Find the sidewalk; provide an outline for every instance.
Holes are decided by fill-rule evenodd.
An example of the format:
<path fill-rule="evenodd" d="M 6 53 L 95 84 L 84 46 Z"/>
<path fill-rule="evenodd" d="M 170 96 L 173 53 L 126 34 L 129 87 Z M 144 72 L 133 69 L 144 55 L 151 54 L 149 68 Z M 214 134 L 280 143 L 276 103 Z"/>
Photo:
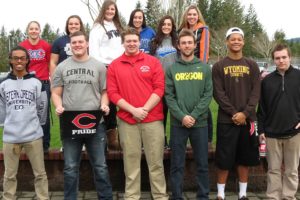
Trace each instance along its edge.
<path fill-rule="evenodd" d="M 78 196 L 78 200 L 95 200 L 97 199 L 96 192 L 92 191 L 87 191 L 83 192 L 80 192 Z M 35 200 L 35 193 L 33 192 L 28 192 L 24 191 L 22 192 L 18 192 L 18 196 L 17 200 Z M 255 194 L 255 193 L 248 192 L 248 198 L 251 200 L 256 200 L 265 199 L 265 194 L 263 193 L 259 193 Z M 63 200 L 63 192 L 61 191 L 57 191 L 53 192 L 50 192 L 50 200 Z M 193 200 L 197 199 L 195 197 L 196 193 L 194 192 L 185 192 L 184 195 L 185 200 Z M 232 192 L 226 192 L 226 200 L 236 200 L 238 199 L 237 194 L 236 194 Z M 123 194 L 124 193 L 115 191 L 114 193 L 113 191 L 113 199 L 116 200 L 122 200 L 123 198 Z M 141 199 L 144 200 L 151 200 L 150 196 L 150 192 L 143 192 L 142 195 Z M 214 200 L 216 197 L 216 192 L 211 192 L 209 196 L 209 199 Z M 296 199 L 300 199 L 300 192 L 298 192 L 296 197 L 298 198 Z M 1 197 L 0 199 L 2 199 L 2 195 Z"/>

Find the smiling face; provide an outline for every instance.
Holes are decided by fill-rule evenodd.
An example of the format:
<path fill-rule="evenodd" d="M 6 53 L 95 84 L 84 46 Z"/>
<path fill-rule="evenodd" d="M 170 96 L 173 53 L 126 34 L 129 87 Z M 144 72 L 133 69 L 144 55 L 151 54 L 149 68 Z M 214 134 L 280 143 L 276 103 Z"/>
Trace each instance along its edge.
<path fill-rule="evenodd" d="M 232 34 L 227 38 L 226 43 L 229 51 L 233 53 L 237 53 L 242 52 L 242 51 L 244 44 L 244 39 L 242 35 L 238 33 L 234 33 Z"/>
<path fill-rule="evenodd" d="M 144 20 L 143 17 L 143 13 L 139 11 L 137 11 L 134 15 L 133 20 L 134 29 L 135 27 L 138 31 L 139 30 L 142 28 L 143 20 Z"/>
<path fill-rule="evenodd" d="M 124 40 L 123 45 L 125 50 L 125 54 L 131 56 L 138 54 L 139 52 L 140 41 L 138 36 L 134 34 L 129 34 L 124 36 Z"/>
<path fill-rule="evenodd" d="M 162 26 L 162 31 L 164 35 L 169 36 L 172 30 L 172 26 L 173 27 L 171 19 L 165 19 Z"/>
<path fill-rule="evenodd" d="M 22 50 L 14 50 L 11 55 L 10 62 L 12 69 L 13 73 L 17 76 L 22 76 L 26 74 L 27 73 L 26 68 L 27 63 L 28 65 L 29 59 L 27 57 L 26 52 L 25 52 Z"/>
<path fill-rule="evenodd" d="M 186 60 L 187 59 L 193 57 L 195 48 L 196 48 L 196 44 L 194 39 L 193 36 L 183 36 L 179 38 L 178 47 L 182 56 L 182 59 Z"/>
<path fill-rule="evenodd" d="M 80 28 L 80 22 L 78 18 L 70 18 L 68 22 L 68 29 L 70 33 L 71 34 L 75 32 L 80 30 L 81 26 Z"/>
<path fill-rule="evenodd" d="M 187 15 L 187 21 L 190 28 L 194 27 L 198 22 L 199 18 L 199 16 L 197 12 L 197 10 L 192 8 L 193 9 L 188 10 Z"/>
<path fill-rule="evenodd" d="M 28 25 L 27 30 L 28 38 L 31 40 L 38 40 L 40 36 L 40 32 L 41 32 L 39 24 L 35 23 L 37 22 L 32 22 Z"/>
<path fill-rule="evenodd" d="M 70 42 L 71 49 L 74 57 L 78 59 L 83 58 L 81 57 L 87 56 L 88 43 L 84 35 L 78 35 L 80 36 L 75 36 L 71 37 Z"/>
<path fill-rule="evenodd" d="M 108 7 L 105 12 L 105 17 L 104 15 L 105 20 L 110 22 L 113 21 L 114 15 L 115 17 L 116 10 L 115 5 L 111 4 L 113 5 L 108 6 Z"/>

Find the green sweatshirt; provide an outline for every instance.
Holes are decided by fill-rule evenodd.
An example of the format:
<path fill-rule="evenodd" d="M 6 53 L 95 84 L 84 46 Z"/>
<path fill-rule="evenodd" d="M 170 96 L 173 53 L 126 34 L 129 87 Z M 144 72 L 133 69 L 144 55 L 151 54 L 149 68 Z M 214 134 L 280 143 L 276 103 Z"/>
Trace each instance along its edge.
<path fill-rule="evenodd" d="M 189 62 L 183 61 L 180 57 L 172 66 L 167 69 L 166 74 L 166 79 L 165 96 L 167 103 L 171 116 L 171 125 L 176 126 L 182 126 L 182 120 L 184 116 L 189 115 L 193 117 L 196 121 L 194 127 L 203 127 L 207 126 L 207 114 L 210 102 L 211 102 L 213 89 L 212 85 L 211 70 L 209 65 L 203 63 L 197 58 L 195 58 Z"/>

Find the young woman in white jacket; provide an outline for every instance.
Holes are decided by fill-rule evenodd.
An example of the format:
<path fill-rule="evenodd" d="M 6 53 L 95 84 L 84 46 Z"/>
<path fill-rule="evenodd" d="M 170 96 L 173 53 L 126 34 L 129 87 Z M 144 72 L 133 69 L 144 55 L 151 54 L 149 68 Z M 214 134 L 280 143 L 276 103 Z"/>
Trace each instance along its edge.
<path fill-rule="evenodd" d="M 89 38 L 89 55 L 95 58 L 106 65 L 108 67 L 113 60 L 117 58 L 123 54 L 124 50 L 121 40 L 121 32 L 123 29 L 121 24 L 118 10 L 117 6 L 115 2 L 111 0 L 106 0 L 103 4 L 98 16 L 90 33 Z M 107 130 L 108 149 L 113 150 L 119 150 L 119 145 L 116 128 L 117 124 L 116 115 L 116 106 L 110 103 L 110 114 L 104 117 L 105 122 Z"/>

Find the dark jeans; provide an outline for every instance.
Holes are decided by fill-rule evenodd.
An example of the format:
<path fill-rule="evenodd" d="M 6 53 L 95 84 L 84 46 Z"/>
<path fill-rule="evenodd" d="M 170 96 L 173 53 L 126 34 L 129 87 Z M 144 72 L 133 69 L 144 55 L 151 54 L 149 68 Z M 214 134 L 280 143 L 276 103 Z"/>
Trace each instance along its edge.
<path fill-rule="evenodd" d="M 115 129 L 117 126 L 117 121 L 116 116 L 117 112 L 116 105 L 111 102 L 110 102 L 109 106 L 110 110 L 109 115 L 105 116 L 104 114 L 103 118 L 104 116 L 104 121 L 106 126 L 106 130 Z"/>
<path fill-rule="evenodd" d="M 163 123 L 164 125 L 165 141 L 165 147 L 169 146 L 168 145 L 168 143 L 166 133 L 167 118 L 168 116 L 168 108 L 165 97 L 164 96 L 162 100 L 163 104 L 163 109 L 164 119 Z"/>
<path fill-rule="evenodd" d="M 207 127 L 188 128 L 171 126 L 171 137 L 170 141 L 171 151 L 171 161 L 170 178 L 172 195 L 171 199 L 176 200 L 183 200 L 183 180 L 184 174 L 185 160 L 187 140 L 189 139 L 191 143 L 193 150 L 194 159 L 196 163 L 197 167 L 196 178 L 198 188 L 197 195 L 197 200 L 203 199 L 208 200 L 209 188 L 208 163 L 208 140 Z"/>
<path fill-rule="evenodd" d="M 105 127 L 103 124 L 99 124 L 96 134 L 88 138 L 82 138 L 78 139 L 66 138 L 63 139 L 64 155 L 64 200 L 77 200 L 77 193 L 79 182 L 79 170 L 81 158 L 81 153 L 83 144 L 85 144 L 91 166 L 93 171 L 94 177 L 94 182 L 96 189 L 98 199 L 112 200 L 112 188 L 109 177 L 108 168 L 106 162 L 105 154 L 106 144 L 106 138 Z"/>
<path fill-rule="evenodd" d="M 50 146 L 50 138 L 51 140 L 50 131 L 50 100 L 51 95 L 50 86 L 50 82 L 48 82 L 42 81 L 46 92 L 47 94 L 48 107 L 47 112 L 47 117 L 46 122 L 42 127 L 44 135 L 43 138 L 43 146 L 44 150 L 48 149 Z"/>
<path fill-rule="evenodd" d="M 208 112 L 208 116 L 207 120 L 208 126 L 208 142 L 212 142 L 213 138 L 213 123 L 211 110 L 209 108 Z"/>

